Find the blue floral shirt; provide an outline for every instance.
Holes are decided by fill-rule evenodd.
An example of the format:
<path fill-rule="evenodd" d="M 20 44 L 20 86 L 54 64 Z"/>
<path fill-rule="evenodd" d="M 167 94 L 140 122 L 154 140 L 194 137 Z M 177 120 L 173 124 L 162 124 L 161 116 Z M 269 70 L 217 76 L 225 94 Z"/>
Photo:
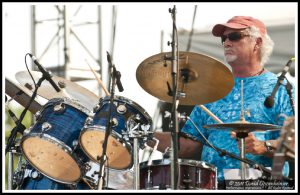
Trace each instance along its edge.
<path fill-rule="evenodd" d="M 245 78 L 235 78 L 234 80 L 235 84 L 231 92 L 226 96 L 224 98 L 212 103 L 206 104 L 205 106 L 224 123 L 232 123 L 241 120 L 241 82 L 243 79 L 244 106 L 243 104 L 244 110 L 249 113 L 244 115 L 246 121 L 253 123 L 273 124 L 282 126 L 285 119 L 284 115 L 289 116 L 293 115 L 291 104 L 285 86 L 281 85 L 280 86 L 275 96 L 275 102 L 273 108 L 267 108 L 264 106 L 264 102 L 267 96 L 271 95 L 273 89 L 277 81 L 278 76 L 271 72 L 267 72 L 258 76 Z M 201 126 L 205 125 L 218 123 L 198 106 L 195 106 L 190 116 L 190 117 L 211 144 L 221 149 L 223 149 L 240 157 L 237 140 L 230 137 L 230 131 L 226 130 L 206 129 Z M 218 179 L 220 181 L 224 180 L 223 169 L 236 169 L 240 168 L 240 161 L 237 160 L 225 155 L 225 156 L 220 157 L 216 151 L 209 147 L 204 145 L 202 150 L 201 161 L 204 161 L 217 167 Z M 274 130 L 272 131 L 258 131 L 252 132 L 258 140 L 268 140 L 277 139 L 280 135 L 280 130 Z M 262 155 L 255 155 L 246 153 L 245 157 L 256 162 L 266 167 L 272 167 L 272 159 Z M 181 132 L 188 134 L 195 139 L 204 143 L 203 139 L 191 122 L 187 121 Z M 285 170 L 288 171 L 288 167 L 285 166 Z"/>

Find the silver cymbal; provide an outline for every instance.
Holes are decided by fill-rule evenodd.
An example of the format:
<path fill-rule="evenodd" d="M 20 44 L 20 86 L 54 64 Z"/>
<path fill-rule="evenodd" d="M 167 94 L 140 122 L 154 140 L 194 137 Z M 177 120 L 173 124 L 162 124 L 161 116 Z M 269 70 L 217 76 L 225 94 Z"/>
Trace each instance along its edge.
<path fill-rule="evenodd" d="M 31 95 L 32 93 L 26 88 L 21 86 L 12 80 L 8 78 L 5 78 L 5 93 L 15 100 L 17 102 L 24 107 L 26 107 L 28 104 L 32 95 Z M 28 110 L 34 114 L 43 107 L 42 106 L 36 99 L 33 101 L 28 109 Z M 19 94 L 21 95 L 16 95 Z"/>
<path fill-rule="evenodd" d="M 57 85 L 61 90 L 60 92 L 57 92 L 50 83 L 46 80 L 43 81 L 37 92 L 37 94 L 49 100 L 55 98 L 62 98 L 67 97 L 73 100 L 77 100 L 81 104 L 90 110 L 98 103 L 99 98 L 93 93 L 87 89 L 75 83 L 63 78 L 56 76 L 52 76 L 52 79 Z M 34 85 L 32 80 L 28 72 L 26 71 L 17 72 L 15 76 L 16 78 L 20 84 L 28 89 L 33 93 L 34 89 Z M 31 73 L 36 83 L 37 83 L 40 78 L 42 77 L 42 73 L 35 71 L 31 71 Z"/>

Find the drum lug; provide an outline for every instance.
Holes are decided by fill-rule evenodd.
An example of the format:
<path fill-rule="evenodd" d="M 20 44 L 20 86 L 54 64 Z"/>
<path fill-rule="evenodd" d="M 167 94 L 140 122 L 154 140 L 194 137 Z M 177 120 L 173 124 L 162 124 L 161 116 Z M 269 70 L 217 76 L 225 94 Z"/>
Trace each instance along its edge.
<path fill-rule="evenodd" d="M 33 128 L 33 126 L 28 127 L 30 128 L 24 130 L 24 135 L 28 134 L 29 133 L 30 133 Z"/>
<path fill-rule="evenodd" d="M 91 117 L 87 117 L 85 123 L 85 125 L 91 125 L 93 122 L 93 118 Z"/>
<path fill-rule="evenodd" d="M 74 151 L 78 146 L 78 140 L 73 140 L 72 144 L 73 148 Z"/>
<path fill-rule="evenodd" d="M 183 174 L 183 178 L 182 182 L 184 185 L 184 189 L 192 189 L 190 185 L 192 183 L 192 179 L 191 179 L 189 174 L 188 171 Z"/>
<path fill-rule="evenodd" d="M 152 171 L 149 169 L 148 170 L 147 174 L 148 172 L 147 176 L 146 187 L 145 185 L 146 189 L 152 189 L 153 185 L 152 183 L 151 176 Z"/>
<path fill-rule="evenodd" d="M 41 173 L 39 173 L 39 172 L 35 170 L 36 171 L 32 171 L 30 177 L 31 175 L 31 179 L 32 178 L 35 180 L 40 180 L 42 177 Z"/>
<path fill-rule="evenodd" d="M 44 134 L 43 133 L 50 130 L 51 128 L 52 130 L 52 125 L 50 123 L 46 122 L 45 121 L 42 125 L 42 133 L 40 134 Z"/>
<path fill-rule="evenodd" d="M 116 118 L 112 118 L 111 121 L 112 128 L 113 127 L 118 126 L 118 120 Z"/>
<path fill-rule="evenodd" d="M 100 105 L 98 103 L 93 109 L 94 114 L 95 113 L 100 109 Z"/>
<path fill-rule="evenodd" d="M 55 105 L 53 109 L 55 113 L 61 114 L 62 113 L 65 111 L 65 105 L 62 103 Z"/>
<path fill-rule="evenodd" d="M 37 111 L 34 116 L 35 116 L 36 120 L 38 121 L 39 120 L 41 115 L 41 111 Z"/>
<path fill-rule="evenodd" d="M 128 111 L 127 110 L 126 106 L 121 104 L 121 106 L 120 104 L 117 108 L 117 112 L 120 114 L 124 114 Z"/>

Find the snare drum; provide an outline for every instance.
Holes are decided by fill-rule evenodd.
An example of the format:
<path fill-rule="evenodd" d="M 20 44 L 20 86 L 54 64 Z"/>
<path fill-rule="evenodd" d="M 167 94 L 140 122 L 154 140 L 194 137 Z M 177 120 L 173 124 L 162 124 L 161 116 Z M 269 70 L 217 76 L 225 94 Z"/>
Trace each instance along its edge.
<path fill-rule="evenodd" d="M 138 119 L 140 123 L 146 126 L 150 129 L 152 125 L 152 121 L 151 118 L 145 110 L 136 103 L 124 97 L 119 96 L 115 96 L 113 102 L 111 115 L 111 119 L 114 123 L 112 130 L 108 139 L 107 146 L 106 154 L 108 158 L 108 167 L 115 169 L 126 169 L 132 167 L 132 146 L 129 141 L 130 141 L 127 135 L 128 131 L 129 120 L 134 119 Z M 89 156 L 91 160 L 95 162 L 99 162 L 98 157 L 102 156 L 102 146 L 104 141 L 106 128 L 107 119 L 109 118 L 110 101 L 110 97 L 106 97 L 101 99 L 99 104 L 95 107 L 94 112 L 94 116 L 88 120 L 85 126 L 82 130 L 80 134 L 79 142 L 84 152 Z"/>
<path fill-rule="evenodd" d="M 77 150 L 79 147 L 77 139 L 78 139 L 80 132 L 90 112 L 89 110 L 77 103 L 67 98 L 56 98 L 49 101 L 36 115 L 36 122 L 32 127 L 31 125 L 29 133 L 24 135 L 21 141 L 21 148 L 25 157 L 32 166 L 45 175 L 55 181 L 68 184 L 76 183 L 80 180 L 82 175 L 81 164 L 88 159 L 81 150 Z"/>
<path fill-rule="evenodd" d="M 213 166 L 206 163 L 202 161 L 189 160 L 183 159 L 178 159 L 179 169 L 178 174 L 178 184 L 177 189 L 188 189 L 192 190 L 199 189 L 210 189 L 212 190 L 217 189 L 217 169 Z M 161 160 L 153 160 L 150 166 L 147 161 L 140 164 L 140 188 L 143 189 L 153 190 L 156 189 L 171 189 L 171 161 L 169 159 L 165 159 Z"/>

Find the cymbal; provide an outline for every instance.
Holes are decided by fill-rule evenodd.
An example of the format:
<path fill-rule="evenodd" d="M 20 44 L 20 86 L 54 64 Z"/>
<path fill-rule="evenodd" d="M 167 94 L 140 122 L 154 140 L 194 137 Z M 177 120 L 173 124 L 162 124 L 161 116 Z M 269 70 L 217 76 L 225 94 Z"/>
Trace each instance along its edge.
<path fill-rule="evenodd" d="M 204 125 L 203 128 L 209 129 L 228 130 L 238 132 L 249 132 L 263 130 L 278 130 L 282 128 L 283 127 L 271 124 L 255 123 L 250 123 L 240 122 L 242 123 L 236 122 L 238 123 L 226 123 L 216 124 Z"/>
<path fill-rule="evenodd" d="M 52 76 L 52 79 L 57 85 L 61 90 L 60 92 L 57 92 L 50 83 L 49 81 L 45 80 L 42 82 L 37 92 L 37 94 L 49 100 L 55 98 L 62 98 L 67 97 L 73 100 L 77 100 L 81 104 L 87 108 L 87 109 L 92 110 L 94 106 L 98 103 L 99 98 L 93 93 L 87 89 L 75 83 L 63 78 L 56 76 Z M 34 89 L 34 85 L 32 80 L 28 72 L 26 71 L 17 72 L 15 76 L 16 78 L 20 84 L 28 89 L 33 93 Z M 35 71 L 31 71 L 31 73 L 36 83 L 37 83 L 40 78 L 42 77 L 42 73 L 40 72 Z"/>
<path fill-rule="evenodd" d="M 26 107 L 28 104 L 30 100 L 31 96 L 31 92 L 26 88 L 21 86 L 12 80 L 8 78 L 5 78 L 5 93 L 15 100 L 17 102 L 24 107 Z M 28 110 L 34 114 L 43 107 L 42 106 L 35 98 L 31 104 L 28 109 Z"/>
<path fill-rule="evenodd" d="M 227 95 L 233 87 L 234 83 L 233 75 L 229 68 L 221 62 L 209 56 L 203 54 L 188 52 L 184 52 L 180 51 L 178 59 L 179 70 L 178 73 L 178 91 L 185 93 L 185 97 L 180 98 L 179 104 L 184 105 L 189 105 L 204 104 L 216 101 Z M 138 67 L 136 73 L 136 77 L 139 84 L 145 91 L 161 100 L 171 103 L 173 99 L 172 96 L 172 69 L 171 60 L 166 60 L 166 55 L 169 59 L 171 52 L 164 52 L 152 56 L 144 60 Z"/>

